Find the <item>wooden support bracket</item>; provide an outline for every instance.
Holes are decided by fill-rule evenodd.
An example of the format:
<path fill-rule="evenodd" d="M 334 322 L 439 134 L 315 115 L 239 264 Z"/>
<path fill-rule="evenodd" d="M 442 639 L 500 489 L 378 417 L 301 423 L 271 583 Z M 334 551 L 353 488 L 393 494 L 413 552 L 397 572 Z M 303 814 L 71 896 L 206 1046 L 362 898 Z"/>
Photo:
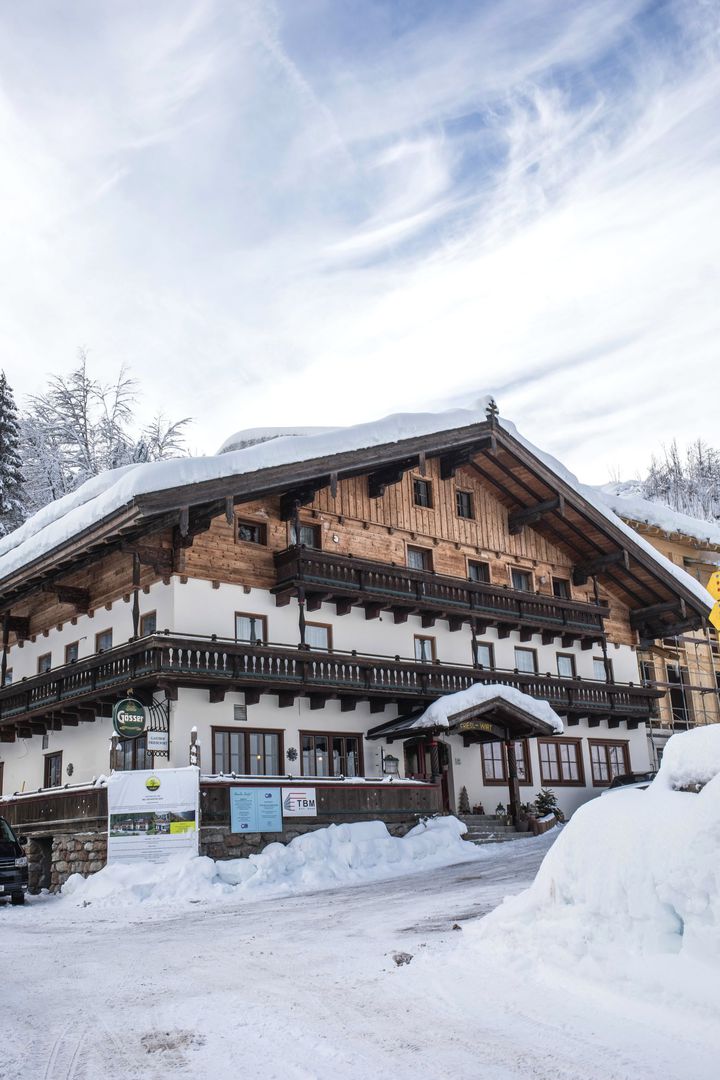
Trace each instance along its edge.
<path fill-rule="evenodd" d="M 615 552 L 601 556 L 574 568 L 572 576 L 574 586 L 583 586 L 589 578 L 611 567 L 619 565 L 628 571 L 630 567 L 629 554 L 625 548 Z"/>
<path fill-rule="evenodd" d="M 555 497 L 536 504 L 532 506 L 519 509 L 511 512 L 508 516 L 509 531 L 512 536 L 520 533 L 525 526 L 535 524 L 546 514 L 557 511 L 564 516 L 564 499 L 561 494 Z"/>

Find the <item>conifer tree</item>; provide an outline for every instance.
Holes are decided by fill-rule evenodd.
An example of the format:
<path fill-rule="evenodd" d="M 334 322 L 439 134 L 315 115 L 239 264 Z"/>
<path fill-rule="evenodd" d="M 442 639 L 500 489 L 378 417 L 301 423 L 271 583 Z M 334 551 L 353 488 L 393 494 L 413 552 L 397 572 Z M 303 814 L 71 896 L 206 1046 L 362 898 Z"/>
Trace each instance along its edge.
<path fill-rule="evenodd" d="M 19 451 L 20 429 L 17 412 L 12 390 L 8 384 L 3 370 L 0 374 L 0 536 L 4 536 L 19 526 L 24 519 L 22 464 Z"/>

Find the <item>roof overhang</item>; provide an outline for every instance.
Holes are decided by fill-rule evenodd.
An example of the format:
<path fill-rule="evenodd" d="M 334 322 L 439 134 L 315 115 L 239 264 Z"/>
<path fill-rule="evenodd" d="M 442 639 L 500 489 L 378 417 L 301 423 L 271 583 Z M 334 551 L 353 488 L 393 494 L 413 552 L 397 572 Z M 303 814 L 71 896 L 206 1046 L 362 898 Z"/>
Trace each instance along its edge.
<path fill-rule="evenodd" d="M 416 712 L 383 724 L 369 730 L 366 737 L 373 740 L 380 739 L 390 742 L 396 739 L 403 740 L 411 738 L 433 737 L 442 734 L 460 734 L 466 743 L 500 741 L 539 736 L 548 737 L 556 734 L 554 727 L 523 708 L 508 701 L 503 697 L 498 696 L 449 715 L 447 724 L 422 725 L 422 720 L 425 712 Z"/>

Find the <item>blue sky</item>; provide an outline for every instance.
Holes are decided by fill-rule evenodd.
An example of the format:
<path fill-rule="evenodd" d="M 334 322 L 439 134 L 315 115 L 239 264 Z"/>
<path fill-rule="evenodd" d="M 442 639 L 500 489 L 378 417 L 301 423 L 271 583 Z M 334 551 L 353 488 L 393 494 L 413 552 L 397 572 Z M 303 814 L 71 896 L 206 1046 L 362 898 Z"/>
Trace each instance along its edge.
<path fill-rule="evenodd" d="M 718 440 L 714 386 L 720 330 L 718 247 L 720 228 L 720 8 L 710 0 L 644 3 L 639 0 L 362 0 L 153 0 L 50 2 L 0 3 L 0 333 L 3 365 L 19 396 L 37 389 L 47 373 L 69 369 L 81 344 L 102 376 L 125 361 L 145 386 L 144 410 L 194 416 L 191 442 L 199 452 L 213 452 L 227 434 L 245 425 L 352 423 L 397 411 L 456 405 L 492 390 L 505 416 L 591 482 L 635 475 L 663 441 Z"/>

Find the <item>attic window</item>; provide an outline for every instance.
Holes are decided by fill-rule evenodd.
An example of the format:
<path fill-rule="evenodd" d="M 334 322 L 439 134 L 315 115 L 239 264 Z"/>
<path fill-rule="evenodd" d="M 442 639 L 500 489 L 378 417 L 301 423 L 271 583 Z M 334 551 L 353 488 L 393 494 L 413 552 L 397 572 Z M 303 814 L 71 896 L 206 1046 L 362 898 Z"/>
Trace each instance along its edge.
<path fill-rule="evenodd" d="M 413 478 L 413 497 L 415 505 L 425 508 L 432 508 L 433 504 L 432 497 L 432 487 L 429 481 L 418 478 Z"/>
<path fill-rule="evenodd" d="M 266 528 L 265 524 L 238 518 L 237 521 L 237 533 L 236 537 L 239 542 L 252 543 L 260 545 L 264 545 L 267 543 Z"/>

